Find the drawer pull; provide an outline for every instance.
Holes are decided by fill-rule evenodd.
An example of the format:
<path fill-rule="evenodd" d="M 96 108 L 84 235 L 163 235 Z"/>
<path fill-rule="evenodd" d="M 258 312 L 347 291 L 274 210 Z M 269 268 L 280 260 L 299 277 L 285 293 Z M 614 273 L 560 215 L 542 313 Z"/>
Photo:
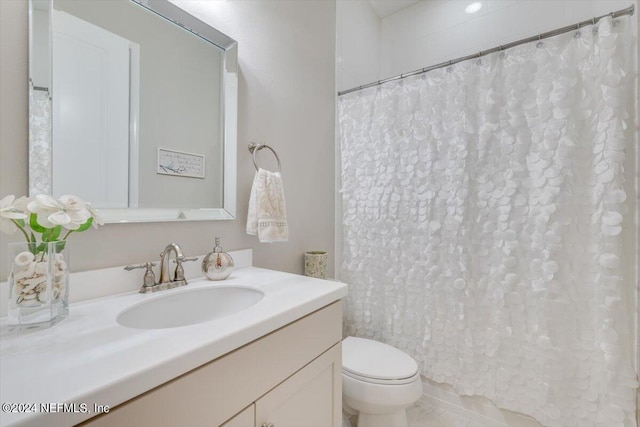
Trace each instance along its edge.
<path fill-rule="evenodd" d="M 263 423 L 261 427 L 275 427 L 273 423 Z"/>

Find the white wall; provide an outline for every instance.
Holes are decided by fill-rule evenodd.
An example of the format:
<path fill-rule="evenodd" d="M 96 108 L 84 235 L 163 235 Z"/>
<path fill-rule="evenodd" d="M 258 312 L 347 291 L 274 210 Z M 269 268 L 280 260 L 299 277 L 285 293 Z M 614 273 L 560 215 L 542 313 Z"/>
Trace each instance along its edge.
<path fill-rule="evenodd" d="M 381 78 L 386 78 L 482 51 L 504 44 L 612 12 L 634 4 L 638 7 L 637 0 L 484 0 L 482 8 L 474 14 L 468 14 L 463 10 L 472 1 L 454 0 L 432 0 L 420 2 L 381 20 Z"/>
<path fill-rule="evenodd" d="M 211 250 L 214 236 L 220 236 L 225 250 L 254 248 L 254 265 L 302 274 L 304 250 L 334 250 L 334 228 L 335 1 L 294 2 L 266 0 L 246 1 L 239 0 L 231 2 L 194 2 L 184 7 L 197 8 L 200 19 L 212 23 L 239 43 L 238 170 L 238 218 L 234 221 L 128 224 L 109 224 L 98 230 L 92 230 L 70 237 L 71 269 L 79 271 L 158 259 L 158 253 L 173 240 L 181 245 L 185 254 L 203 254 Z M 0 148 L 0 197 L 9 194 L 25 195 L 28 190 L 28 2 L 21 0 L 0 0 Z M 290 242 L 279 244 L 261 244 L 252 236 L 245 235 L 245 227 L 249 193 L 255 171 L 247 147 L 248 142 L 254 140 L 271 144 L 281 156 L 290 230 Z M 8 273 L 6 243 L 21 240 L 19 235 L 0 234 L 0 280 L 5 280 Z M 333 275 L 333 263 L 329 264 L 329 274 Z M 224 11 L 216 10 L 215 6 L 224 6 Z"/>
<path fill-rule="evenodd" d="M 422 1 L 381 19 L 374 13 L 367 0 L 338 0 L 338 56 L 337 78 L 339 91 L 348 89 L 464 56 L 585 20 L 627 7 L 634 3 L 638 9 L 638 0 L 483 0 L 481 9 L 473 14 L 467 14 L 464 10 L 471 0 L 434 0 Z"/>
<path fill-rule="evenodd" d="M 381 22 L 367 0 L 337 1 L 337 85 L 339 91 L 377 80 L 380 73 L 380 46 Z"/>

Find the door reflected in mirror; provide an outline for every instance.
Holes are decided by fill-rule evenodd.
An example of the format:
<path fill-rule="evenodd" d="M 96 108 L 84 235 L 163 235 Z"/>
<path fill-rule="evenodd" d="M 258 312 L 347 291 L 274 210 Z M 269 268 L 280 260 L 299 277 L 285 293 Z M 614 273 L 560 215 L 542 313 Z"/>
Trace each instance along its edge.
<path fill-rule="evenodd" d="M 77 195 L 91 202 L 108 222 L 192 219 L 227 219 L 235 216 L 235 142 L 237 82 L 237 51 L 235 42 L 165 0 L 148 0 L 141 4 L 128 0 L 43 0 L 31 0 L 30 99 L 30 193 L 50 193 L 57 197 L 66 194 Z"/>

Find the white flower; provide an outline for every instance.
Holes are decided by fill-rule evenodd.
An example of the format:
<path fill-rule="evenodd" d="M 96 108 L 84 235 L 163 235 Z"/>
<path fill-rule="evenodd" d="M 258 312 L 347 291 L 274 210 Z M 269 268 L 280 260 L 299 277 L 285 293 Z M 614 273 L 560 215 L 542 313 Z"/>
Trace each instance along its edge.
<path fill-rule="evenodd" d="M 28 205 L 28 210 L 32 213 L 37 215 L 37 221 L 41 226 L 49 228 L 55 227 L 55 224 L 48 220 L 48 216 L 53 214 L 62 210 L 61 204 L 50 196 L 41 194 L 36 196 Z"/>
<path fill-rule="evenodd" d="M 41 194 L 36 196 L 28 205 L 29 211 L 37 215 L 37 223 L 46 228 L 51 228 L 60 225 L 70 230 L 76 230 L 92 216 L 85 202 L 81 199 L 75 196 L 66 195 L 57 200 L 50 196 Z"/>
<path fill-rule="evenodd" d="M 88 221 L 93 216 L 88 203 L 78 197 L 70 195 L 66 195 L 59 198 L 64 208 L 64 211 L 71 221 L 64 227 L 71 230 L 75 230 Z"/>
<path fill-rule="evenodd" d="M 104 225 L 104 222 L 97 212 L 97 211 L 92 208 L 91 203 L 87 202 L 85 202 L 88 210 L 93 218 L 92 226 L 97 229 L 99 225 L 100 226 Z"/>
<path fill-rule="evenodd" d="M 25 219 L 29 216 L 23 212 L 26 203 L 29 199 L 22 197 L 16 200 L 14 195 L 8 195 L 0 200 L 0 231 L 7 233 L 13 233 L 17 228 L 12 220 Z"/>

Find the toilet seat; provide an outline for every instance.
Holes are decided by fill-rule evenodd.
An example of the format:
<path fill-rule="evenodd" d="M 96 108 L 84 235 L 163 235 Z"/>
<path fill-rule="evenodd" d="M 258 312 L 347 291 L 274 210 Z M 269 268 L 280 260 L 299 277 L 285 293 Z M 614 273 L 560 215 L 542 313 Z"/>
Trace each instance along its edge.
<path fill-rule="evenodd" d="M 411 377 L 402 379 L 392 379 L 390 380 L 373 378 L 362 376 L 355 374 L 343 369 L 342 374 L 347 377 L 351 378 L 368 383 L 374 384 L 389 385 L 400 385 L 412 383 L 420 378 L 419 372 Z"/>
<path fill-rule="evenodd" d="M 405 353 L 389 345 L 376 341 L 354 337 L 348 337 L 342 341 L 342 352 L 343 356 L 342 371 L 344 375 L 368 383 L 390 385 L 408 384 L 419 379 L 418 366 L 414 359 Z"/>

